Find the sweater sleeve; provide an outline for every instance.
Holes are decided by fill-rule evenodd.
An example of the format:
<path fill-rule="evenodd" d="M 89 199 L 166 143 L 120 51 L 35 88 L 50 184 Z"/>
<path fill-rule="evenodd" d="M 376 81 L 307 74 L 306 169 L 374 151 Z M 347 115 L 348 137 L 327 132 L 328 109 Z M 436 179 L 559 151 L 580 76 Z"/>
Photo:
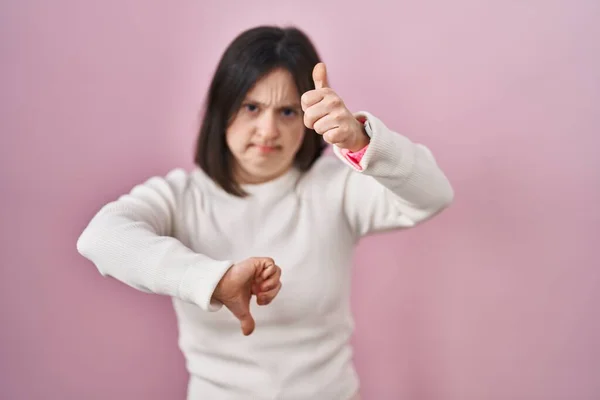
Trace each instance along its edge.
<path fill-rule="evenodd" d="M 368 113 L 362 112 L 356 114 L 357 118 L 365 118 L 367 127 L 370 131 L 371 140 L 358 166 L 348 160 L 342 150 L 334 145 L 334 153 L 353 170 L 349 175 L 344 190 L 343 208 L 351 228 L 357 236 L 395 229 L 413 227 L 437 214 L 449 205 L 453 200 L 454 192 L 446 176 L 438 166 L 431 152 L 423 145 L 414 143 L 407 138 L 390 130 L 379 119 Z"/>
<path fill-rule="evenodd" d="M 197 305 L 205 311 L 216 311 L 222 306 L 211 299 L 216 285 L 233 263 L 227 260 L 214 260 L 191 250 L 173 236 L 174 221 L 181 202 L 181 194 L 187 182 L 187 174 L 182 170 L 174 170 L 165 177 L 155 177 L 132 189 L 131 192 L 106 205 L 94 216 L 78 239 L 77 246 L 79 253 L 94 263 L 102 275 L 112 277 L 141 291 L 171 296 Z"/>

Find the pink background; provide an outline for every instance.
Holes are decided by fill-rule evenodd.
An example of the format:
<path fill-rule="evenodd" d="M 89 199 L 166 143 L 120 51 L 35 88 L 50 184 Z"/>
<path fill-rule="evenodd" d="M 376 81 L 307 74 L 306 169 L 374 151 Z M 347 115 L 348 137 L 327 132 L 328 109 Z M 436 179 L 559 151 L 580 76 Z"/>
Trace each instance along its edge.
<path fill-rule="evenodd" d="M 298 2 L 152 1 L 4 0 L 0 6 L 0 191 L 0 398 L 9 400 L 34 399 L 183 399 L 186 381 L 182 357 L 177 348 L 175 319 L 168 298 L 141 294 L 101 275 L 75 251 L 76 238 L 97 208 L 144 179 L 177 166 L 190 167 L 200 106 L 212 72 L 223 49 L 239 31 L 260 23 L 295 23 L 311 34 L 328 65 L 330 81 L 352 110 L 368 109 L 397 130 L 430 146 L 455 186 L 456 202 L 445 214 L 419 229 L 366 239 L 357 250 L 353 304 L 356 315 L 356 359 L 366 400 L 590 400 L 600 398 L 600 158 L 597 150 L 600 145 L 600 2 L 593 0 L 400 1 L 393 5 L 375 1 Z"/>

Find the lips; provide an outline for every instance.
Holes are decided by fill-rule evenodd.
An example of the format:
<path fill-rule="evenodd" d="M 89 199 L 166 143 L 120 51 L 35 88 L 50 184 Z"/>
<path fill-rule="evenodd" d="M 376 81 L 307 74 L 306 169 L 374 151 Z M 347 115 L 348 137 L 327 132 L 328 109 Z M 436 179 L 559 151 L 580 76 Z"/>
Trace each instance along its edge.
<path fill-rule="evenodd" d="M 274 152 L 280 150 L 280 146 L 273 146 L 265 145 L 253 144 L 252 147 L 254 147 L 260 152 L 266 154 Z"/>

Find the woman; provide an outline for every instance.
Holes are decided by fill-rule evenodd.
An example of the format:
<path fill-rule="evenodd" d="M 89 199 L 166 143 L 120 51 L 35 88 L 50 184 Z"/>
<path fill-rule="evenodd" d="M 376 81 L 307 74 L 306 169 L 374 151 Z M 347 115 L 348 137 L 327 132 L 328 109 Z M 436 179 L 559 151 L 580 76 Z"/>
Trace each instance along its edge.
<path fill-rule="evenodd" d="M 337 94 L 328 87 L 325 68 L 310 40 L 300 30 L 260 27 L 243 32 L 226 49 L 211 84 L 196 150 L 197 168 L 189 172 L 177 168 L 164 177 L 155 177 L 101 208 L 77 241 L 78 251 L 94 263 L 103 275 L 110 276 L 142 291 L 172 296 L 179 326 L 180 344 L 190 375 L 188 399 L 299 399 L 343 400 L 358 398 L 359 383 L 352 362 L 351 336 L 353 325 L 349 304 L 351 253 L 359 238 L 370 233 L 413 227 L 437 214 L 452 202 L 453 190 L 428 149 L 388 129 L 377 117 L 365 112 L 351 113 Z M 326 144 L 332 144 L 335 156 L 321 156 Z"/>

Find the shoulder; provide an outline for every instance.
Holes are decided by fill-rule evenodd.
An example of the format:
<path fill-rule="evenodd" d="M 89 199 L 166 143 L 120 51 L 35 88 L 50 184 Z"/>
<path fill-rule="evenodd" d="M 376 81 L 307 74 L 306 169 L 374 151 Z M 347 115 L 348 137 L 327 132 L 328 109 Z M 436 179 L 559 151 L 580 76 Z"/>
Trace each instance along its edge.
<path fill-rule="evenodd" d="M 210 184 L 210 179 L 201 171 L 196 167 L 190 171 L 183 168 L 175 168 L 168 171 L 162 175 L 155 175 L 148 178 L 144 181 L 134 186 L 129 195 L 134 197 L 151 198 L 162 198 L 168 202 L 179 203 L 182 198 L 186 197 L 191 193 L 199 193 L 207 189 Z"/>
<path fill-rule="evenodd" d="M 176 168 L 169 171 L 164 175 L 158 175 L 152 176 L 142 183 L 137 185 L 132 191 L 132 193 L 137 191 L 150 190 L 160 192 L 166 195 L 175 195 L 182 193 L 189 184 L 191 177 L 190 172 L 182 168 Z"/>
<path fill-rule="evenodd" d="M 178 193 L 182 193 L 192 189 L 197 190 L 211 190 L 216 184 L 198 167 L 194 167 L 189 170 L 182 168 L 175 168 L 169 171 L 163 176 L 155 176 L 149 179 L 147 183 L 161 184 L 166 184 L 174 191 Z"/>

